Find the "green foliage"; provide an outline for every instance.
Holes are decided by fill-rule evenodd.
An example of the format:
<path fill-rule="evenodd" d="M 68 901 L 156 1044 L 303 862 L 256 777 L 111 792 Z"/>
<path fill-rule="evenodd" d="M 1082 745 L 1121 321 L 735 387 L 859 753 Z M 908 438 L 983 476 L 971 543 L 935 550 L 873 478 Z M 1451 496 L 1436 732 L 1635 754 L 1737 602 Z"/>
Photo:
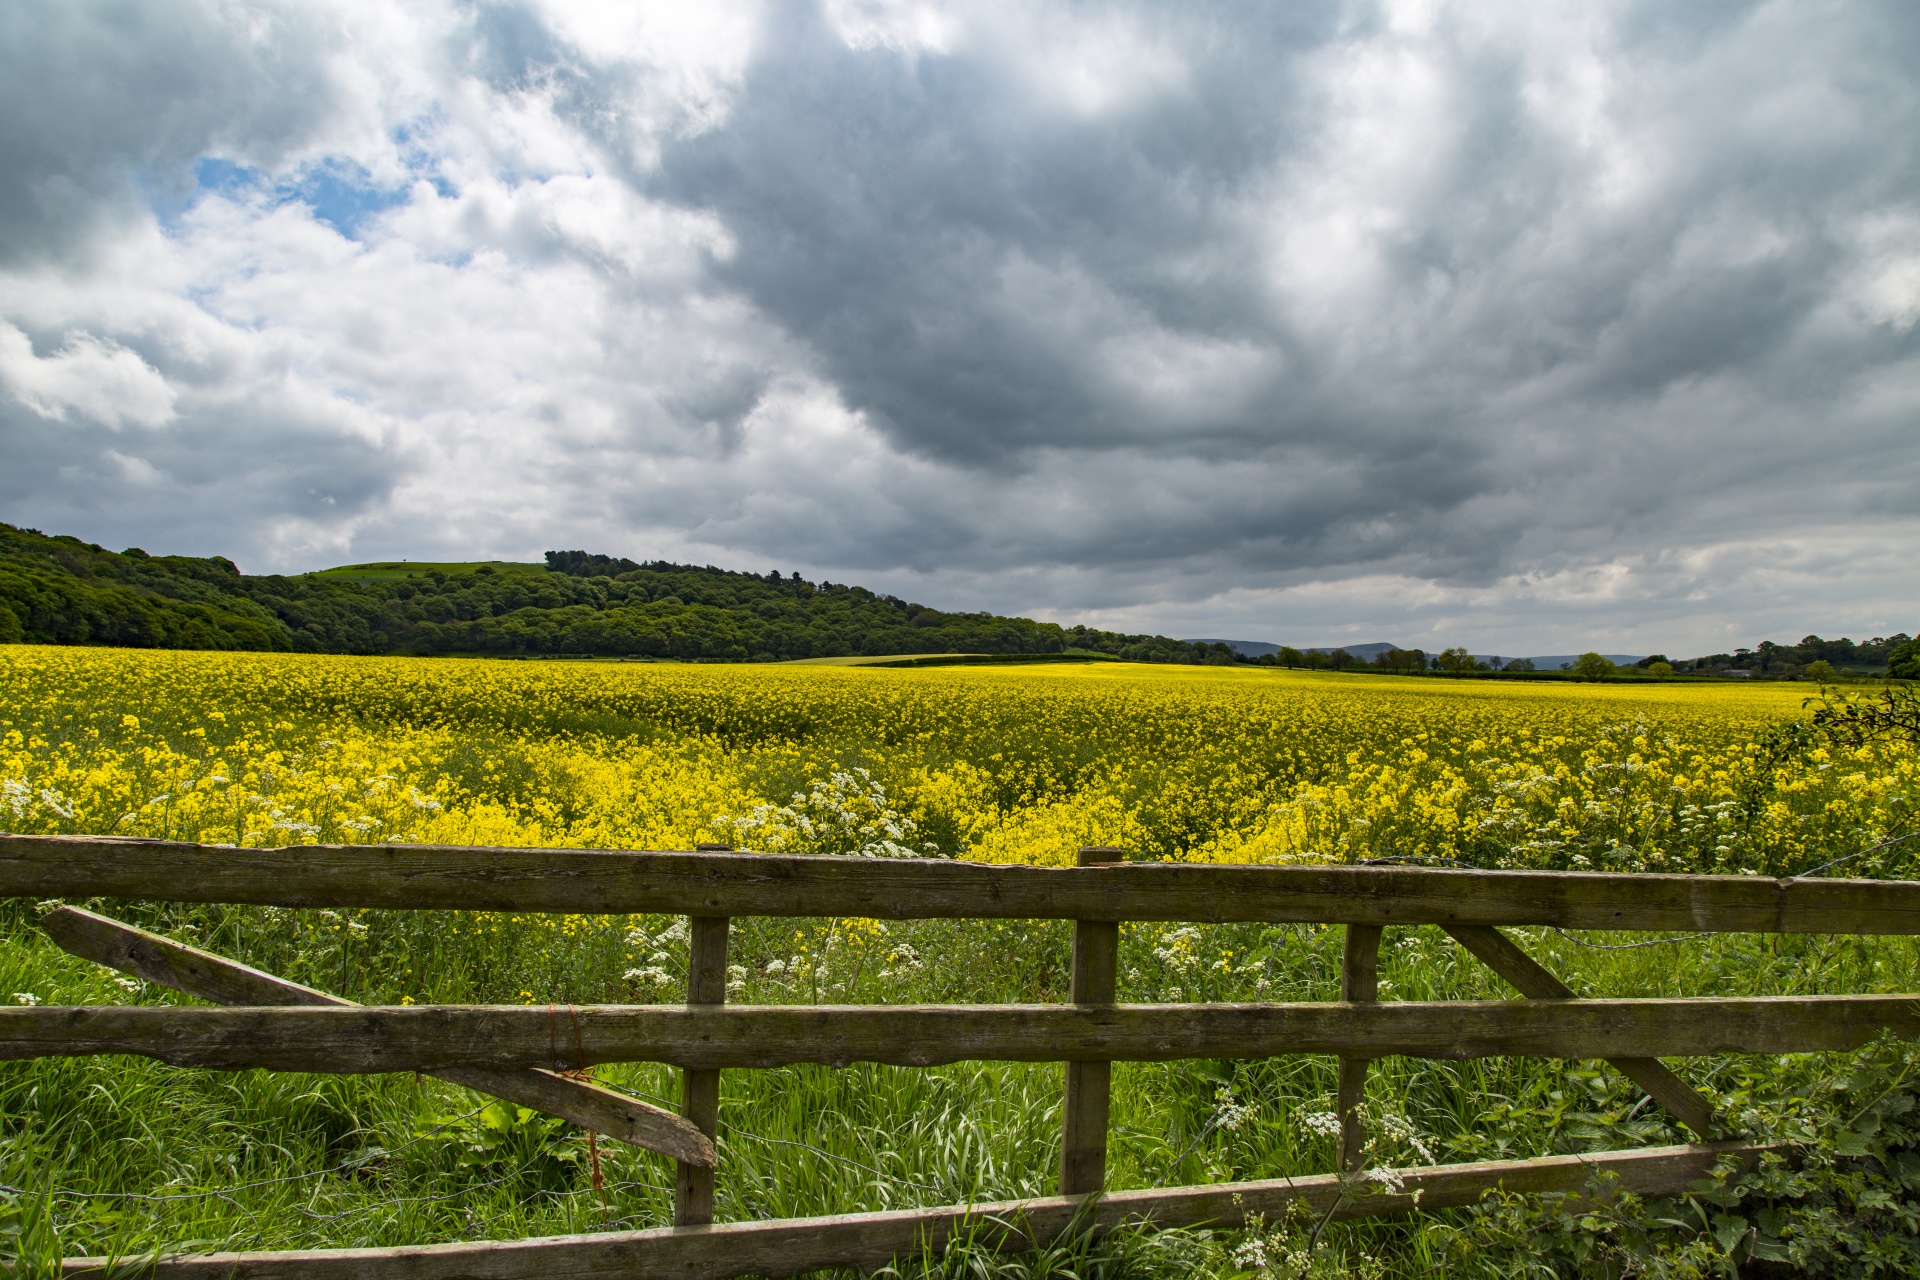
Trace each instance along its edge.
<path fill-rule="evenodd" d="M 468 1114 L 426 1116 L 414 1132 L 425 1157 L 474 1177 L 510 1182 L 527 1192 L 568 1190 L 576 1183 L 581 1167 L 587 1163 L 585 1143 L 566 1121 L 495 1099 Z"/>
<path fill-rule="evenodd" d="M 225 558 L 155 557 L 137 549 L 117 554 L 97 546 L 0 524 L 0 642 L 374 654 L 590 655 L 713 661 L 766 661 L 885 654 L 1055 654 L 1075 648 L 1141 662 L 1234 662 L 1236 656 L 1223 645 L 1196 645 L 1159 636 L 1122 634 L 983 613 L 945 612 L 854 586 L 659 562 L 643 564 L 575 551 L 548 552 L 548 567 L 480 564 L 442 567 L 381 564 L 300 576 L 245 576 Z"/>
<path fill-rule="evenodd" d="M 1787 1276 L 1812 1280 L 1862 1280 L 1920 1275 L 1920 1118 L 1914 1089 L 1920 1082 L 1920 1049 L 1885 1040 L 1855 1059 L 1850 1071 L 1817 1083 L 1810 1092 L 1785 1093 L 1760 1073 L 1742 1069 L 1721 1101 L 1750 1132 L 1791 1143 L 1788 1152 L 1765 1157 L 1759 1169 L 1742 1178 L 1729 1162 L 1685 1196 L 1646 1200 L 1598 1177 L 1580 1197 L 1500 1197 L 1478 1210 L 1464 1226 L 1447 1229 L 1458 1275 L 1648 1277 L 1663 1280 Z"/>
<path fill-rule="evenodd" d="M 1892 646 L 1888 653 L 1887 674 L 1892 678 L 1912 680 L 1920 680 L 1920 639 L 1911 639 Z"/>
<path fill-rule="evenodd" d="M 0 1274 L 20 1280 L 54 1280 L 62 1274 L 62 1249 L 50 1215 L 50 1194 L 44 1190 L 38 1193 L 0 1189 Z"/>
<path fill-rule="evenodd" d="M 1831 641 L 1811 634 L 1795 644 L 1782 644 L 1763 640 L 1757 648 L 1703 656 L 1678 665 L 1682 670 L 1703 671 L 1730 668 L 1749 669 L 1761 676 L 1788 677 L 1801 673 L 1814 662 L 1826 662 L 1837 673 L 1876 674 L 1901 660 L 1894 656 L 1904 652 L 1915 663 L 1914 674 L 1904 678 L 1920 678 L 1920 647 L 1905 632 L 1857 643 L 1846 637 Z"/>
<path fill-rule="evenodd" d="M 1844 694 L 1807 700 L 1813 708 L 1812 725 L 1830 741 L 1848 747 L 1861 747 L 1873 742 L 1900 742 L 1920 746 L 1920 692 L 1905 686 L 1890 686 L 1872 695 Z"/>
<path fill-rule="evenodd" d="M 1570 669 L 1573 675 L 1584 680 L 1598 680 L 1614 674 L 1617 669 L 1614 663 L 1597 652 L 1587 652 L 1581 654 L 1571 665 Z"/>
<path fill-rule="evenodd" d="M 1374 664 L 1382 669 L 1403 672 L 1427 670 L 1428 658 L 1424 651 L 1417 648 L 1409 649 L 1392 648 L 1379 654 L 1374 658 Z"/>

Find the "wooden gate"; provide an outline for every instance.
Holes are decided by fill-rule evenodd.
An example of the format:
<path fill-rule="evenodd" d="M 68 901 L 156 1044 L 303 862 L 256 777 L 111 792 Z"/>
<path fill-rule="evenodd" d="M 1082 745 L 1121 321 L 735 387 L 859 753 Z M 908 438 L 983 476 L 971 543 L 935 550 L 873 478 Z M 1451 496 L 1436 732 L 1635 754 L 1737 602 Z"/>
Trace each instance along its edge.
<path fill-rule="evenodd" d="M 227 1007 L 45 1007 L 0 1009 L 0 1059 L 132 1053 L 187 1067 L 359 1073 L 422 1071 L 559 1116 L 677 1161 L 674 1227 L 512 1241 L 163 1257 L 151 1269 L 166 1277 L 406 1277 L 726 1277 L 880 1265 L 962 1237 L 1011 1247 L 1125 1225 L 1238 1227 L 1301 1203 L 1327 1217 L 1358 1217 L 1475 1204 L 1489 1191 L 1581 1193 L 1602 1169 L 1622 1191 L 1672 1195 L 1723 1167 L 1751 1165 L 1773 1148 L 1726 1135 L 1707 1101 L 1659 1061 L 1660 1057 L 1853 1050 L 1884 1033 L 1920 1037 L 1920 998 L 1912 995 L 1582 1000 L 1501 932 L 1504 927 L 1752 933 L 1920 934 L 1920 883 L 1433 869 L 1402 866 L 1234 866 L 1123 862 L 1115 849 L 1081 849 L 1075 868 L 717 852 L 618 852 L 425 846 L 307 846 L 262 850 L 98 837 L 0 836 L 0 896 L 115 898 L 306 907 L 687 915 L 692 923 L 686 1006 L 579 1006 L 557 1042 L 549 1009 L 520 1006 L 361 1007 L 76 908 L 57 909 L 42 924 L 66 950 Z M 713 1225 L 717 1073 L 798 1063 L 936 1065 L 965 1059 L 1067 1062 L 1059 1195 L 1024 1201 Z M 1394 1054 L 1451 1059 L 1509 1055 L 1608 1060 L 1697 1137 L 1690 1145 L 1361 1174 L 1359 1110 L 1369 1061 Z M 726 1006 L 727 923 L 733 916 L 1066 919 L 1074 922 L 1071 1002 L 1051 1005 Z M 1341 1169 L 1321 1176 L 1103 1193 L 1111 1062 L 1263 1058 L 1303 1052 L 1340 1058 Z M 1118 925 L 1124 921 L 1326 923 L 1346 926 L 1341 1002 L 1154 1005 L 1115 1003 Z M 1386 925 L 1438 925 L 1527 998 L 1507 1001 L 1378 1002 L 1374 970 Z M 563 1071 L 640 1060 L 684 1069 L 682 1115 L 567 1076 Z M 107 1260 L 75 1258 L 68 1274 L 102 1274 Z"/>

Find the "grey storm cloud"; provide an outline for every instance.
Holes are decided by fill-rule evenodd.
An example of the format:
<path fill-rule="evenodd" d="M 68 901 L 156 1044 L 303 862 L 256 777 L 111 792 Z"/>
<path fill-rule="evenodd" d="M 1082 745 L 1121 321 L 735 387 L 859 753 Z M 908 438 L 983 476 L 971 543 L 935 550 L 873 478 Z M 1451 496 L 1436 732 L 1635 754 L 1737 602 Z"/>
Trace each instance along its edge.
<path fill-rule="evenodd" d="M 1818 52 L 1853 96 L 1806 102 L 1797 141 L 1728 117 L 1761 66 L 1700 67 L 1758 6 L 1723 6 L 1687 29 L 1629 14 L 1612 55 L 1696 66 L 1666 87 L 1670 182 L 1620 220 L 1588 216 L 1594 176 L 1581 141 L 1540 121 L 1513 49 L 1442 49 L 1440 70 L 1450 73 L 1444 148 L 1376 244 L 1378 283 L 1336 317 L 1300 315 L 1260 273 L 1310 185 L 1343 180 L 1322 158 L 1329 104 L 1301 87 L 1303 62 L 1374 33 L 1366 21 L 1278 29 L 1180 7 L 1136 15 L 1148 38 L 1190 68 L 1182 93 L 1086 121 L 1051 114 L 990 55 L 906 58 L 888 47 L 851 48 L 814 12 L 798 8 L 764 38 L 727 127 L 672 146 L 656 186 L 673 198 L 719 211 L 740 245 L 717 273 L 817 351 L 836 386 L 901 448 L 986 471 L 1029 467 L 1034 451 L 1129 452 L 1140 477 L 1169 457 L 1230 463 L 1247 489 L 1162 526 L 1152 550 L 1094 524 L 1077 554 L 1118 560 L 1293 548 L 1324 564 L 1418 551 L 1431 569 L 1489 570 L 1489 541 L 1518 541 L 1528 526 L 1453 528 L 1445 517 L 1480 496 L 1539 484 L 1534 465 L 1576 462 L 1554 437 L 1585 435 L 1588 452 L 1604 451 L 1584 408 L 1657 415 L 1664 391 L 1706 379 L 1744 375 L 1813 413 L 1831 395 L 1830 351 L 1790 349 L 1854 263 L 1835 220 L 1913 198 L 1914 139 L 1886 128 L 1886 111 L 1912 112 L 1913 23 L 1893 9 Z M 1175 398 L 1146 395 L 1102 356 L 1114 339 L 1235 354 L 1226 392 L 1203 372 Z M 1912 325 L 1846 353 L 1867 366 L 1911 359 Z M 1778 412 L 1752 426 L 1764 447 L 1793 449 L 1809 418 Z M 1554 402 L 1521 415 L 1489 411 L 1490 401 L 1541 382 L 1556 384 Z M 1767 239 L 1757 252 L 1688 253 L 1689 239 Z M 1787 30 L 1753 54 L 1789 54 Z M 1703 422 L 1716 450 L 1744 445 Z M 1312 492 L 1286 493 L 1299 472 L 1313 475 Z"/>
<path fill-rule="evenodd" d="M 20 4 L 0 21 L 0 517 L 289 569 L 358 555 L 525 554 L 562 544 L 850 577 L 948 605 L 1017 609 L 1192 633 L 1460 642 L 1706 645 L 1792 628 L 1914 629 L 1908 565 L 1920 532 L 1920 13 L 1901 3 L 1155 5 L 717 5 L 176 3 Z"/>

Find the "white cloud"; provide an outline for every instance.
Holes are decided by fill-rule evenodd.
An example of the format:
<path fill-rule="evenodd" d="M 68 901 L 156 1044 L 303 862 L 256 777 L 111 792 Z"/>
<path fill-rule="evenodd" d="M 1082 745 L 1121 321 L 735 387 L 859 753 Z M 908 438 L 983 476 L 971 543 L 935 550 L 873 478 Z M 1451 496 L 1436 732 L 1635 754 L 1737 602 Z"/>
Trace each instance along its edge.
<path fill-rule="evenodd" d="M 29 336 L 10 324 L 0 323 L 0 380 L 14 397 L 43 418 L 65 422 L 73 412 L 115 431 L 127 424 L 156 428 L 174 419 L 175 393 L 163 377 L 131 350 L 86 333 L 68 333 L 59 349 L 44 357 L 35 356 Z"/>

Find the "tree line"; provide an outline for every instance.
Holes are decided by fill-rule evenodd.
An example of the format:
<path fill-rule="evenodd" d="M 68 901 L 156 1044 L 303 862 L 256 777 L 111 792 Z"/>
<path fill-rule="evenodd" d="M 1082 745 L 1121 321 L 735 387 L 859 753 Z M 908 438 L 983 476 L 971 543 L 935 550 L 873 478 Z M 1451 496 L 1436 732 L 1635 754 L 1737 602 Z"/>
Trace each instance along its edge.
<path fill-rule="evenodd" d="M 814 657 L 957 653 L 1044 654 L 1081 650 L 1142 662 L 1233 662 L 1228 648 L 973 612 L 948 612 L 851 585 L 656 561 L 643 563 L 577 551 L 549 551 L 546 567 L 486 566 L 377 581 L 326 574 L 245 576 L 225 557 L 152 556 L 135 547 L 119 553 L 73 538 L 0 524 L 0 641 L 359 654 L 573 654 L 726 661 L 772 661 Z"/>
<path fill-rule="evenodd" d="M 1622 673 L 1597 652 L 1580 656 L 1567 672 L 1533 673 L 1527 659 L 1491 662 L 1454 647 L 1432 655 L 1418 648 L 1390 649 L 1368 660 L 1339 649 L 1325 652 L 1287 648 L 1251 659 L 1226 646 L 972 612 L 944 611 L 851 585 L 658 561 L 642 562 L 574 550 L 548 551 L 545 566 L 487 566 L 379 580 L 328 575 L 245 575 L 226 557 L 151 556 L 137 547 L 116 553 L 80 540 L 0 523 L 0 641 L 357 654 L 570 654 L 719 661 L 772 661 L 819 657 L 941 653 L 1048 654 L 1082 650 L 1131 661 L 1464 675 L 1495 672 L 1507 678 L 1604 678 L 1611 675 L 1719 674 L 1743 670 L 1764 678 L 1883 673 L 1920 680 L 1920 643 L 1903 633 L 1859 643 L 1808 636 L 1794 646 L 1765 641 L 1757 648 L 1675 662 L 1656 654 Z"/>

